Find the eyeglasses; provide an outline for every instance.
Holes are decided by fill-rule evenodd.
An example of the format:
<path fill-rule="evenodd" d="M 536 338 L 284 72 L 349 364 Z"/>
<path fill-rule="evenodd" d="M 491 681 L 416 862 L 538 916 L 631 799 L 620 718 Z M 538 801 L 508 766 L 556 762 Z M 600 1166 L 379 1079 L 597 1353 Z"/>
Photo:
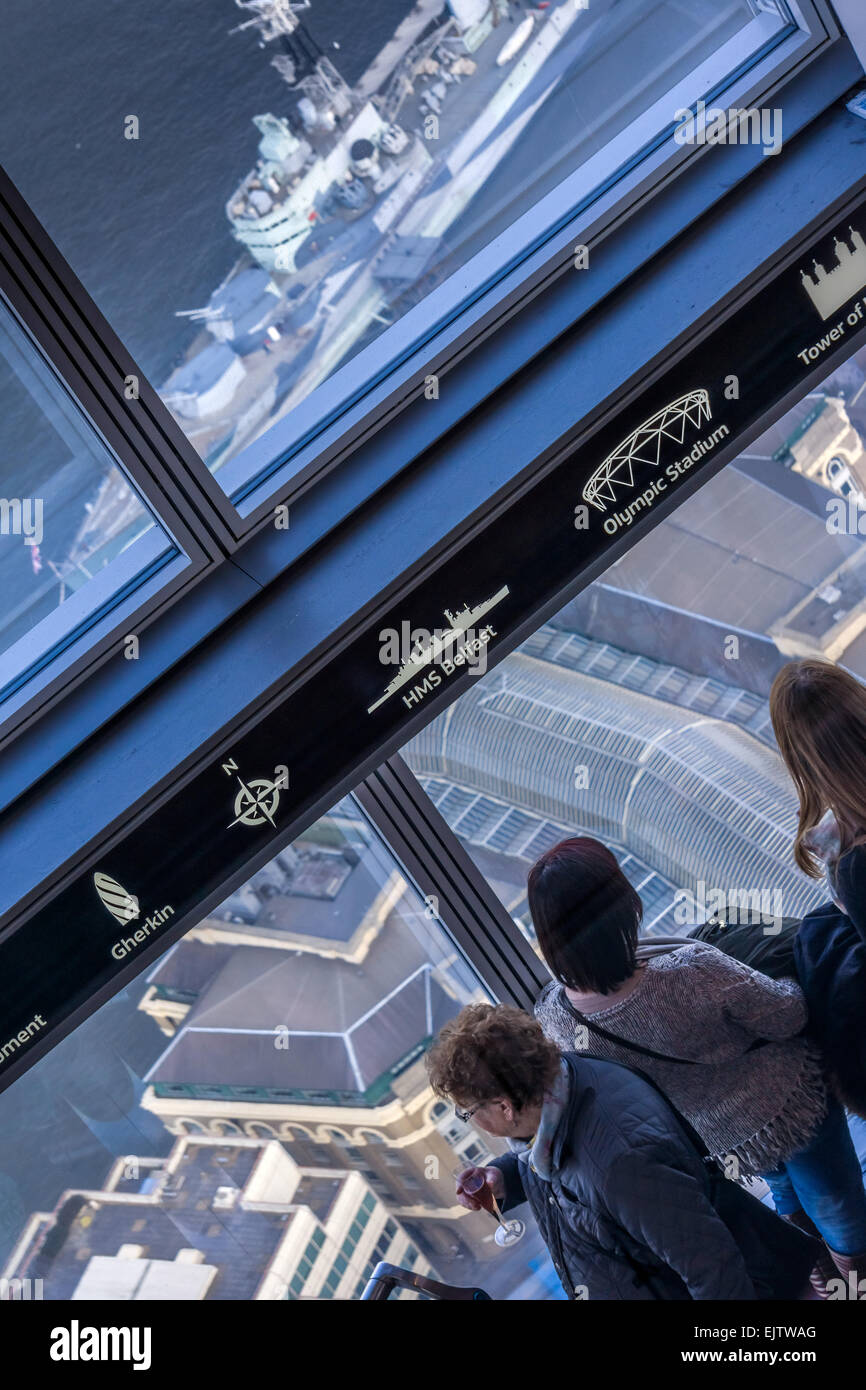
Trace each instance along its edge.
<path fill-rule="evenodd" d="M 467 1111 L 463 1111 L 455 1106 L 455 1113 L 458 1119 L 464 1123 L 468 1123 L 475 1113 L 490 1102 L 485 1101 L 477 1104 L 471 1109 Z"/>

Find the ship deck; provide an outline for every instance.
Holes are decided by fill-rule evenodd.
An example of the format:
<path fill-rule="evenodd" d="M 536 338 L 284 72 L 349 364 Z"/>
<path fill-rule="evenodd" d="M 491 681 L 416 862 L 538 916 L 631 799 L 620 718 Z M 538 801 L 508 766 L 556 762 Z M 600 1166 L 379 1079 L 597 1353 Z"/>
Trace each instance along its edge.
<path fill-rule="evenodd" d="M 536 15 L 536 24 L 526 43 L 508 63 L 498 68 L 496 59 L 531 7 L 513 2 L 509 19 L 501 19 L 484 43 L 470 56 L 476 71 L 449 83 L 438 113 L 438 139 L 424 142 L 433 159 L 428 176 L 393 225 L 382 233 L 373 220 L 383 200 L 379 199 L 351 221 L 340 215 L 320 219 L 298 252 L 292 281 L 309 287 L 296 306 L 317 301 L 329 275 L 351 269 L 334 298 L 316 347 L 315 362 L 309 361 L 308 338 L 287 331 L 281 343 L 269 352 L 259 351 L 244 358 L 248 374 L 229 410 L 218 419 L 205 419 L 190 432 L 212 467 L 217 467 L 277 420 L 338 364 L 362 335 L 384 293 L 373 285 L 375 264 L 398 235 L 439 237 L 436 216 L 442 221 L 443 191 L 455 187 L 462 170 L 467 184 L 471 184 L 469 165 L 537 105 L 573 63 L 587 40 L 587 15 L 578 11 L 569 28 L 508 105 L 498 98 L 549 20 L 571 0 L 555 0 L 548 11 Z M 405 130 L 424 140 L 423 93 L 439 80 L 439 74 L 419 74 L 395 118 Z M 278 378 L 279 392 L 269 419 L 252 423 L 250 406 Z M 414 17 L 413 40 L 437 13 L 436 0 L 417 6 L 405 23 Z M 244 437 L 231 431 L 231 419 L 243 424 Z M 343 321 L 357 321 L 358 331 L 349 332 Z"/>
<path fill-rule="evenodd" d="M 415 7 L 400 24 L 392 37 L 361 76 L 355 89 L 359 99 L 366 100 L 380 89 L 430 23 L 442 15 L 446 8 L 445 0 L 417 0 Z"/>

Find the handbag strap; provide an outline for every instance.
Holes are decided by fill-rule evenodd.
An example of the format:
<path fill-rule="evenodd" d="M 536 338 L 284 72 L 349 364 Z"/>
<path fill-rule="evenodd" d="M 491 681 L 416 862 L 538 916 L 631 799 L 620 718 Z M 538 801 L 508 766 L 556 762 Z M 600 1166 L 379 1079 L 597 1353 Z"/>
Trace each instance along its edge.
<path fill-rule="evenodd" d="M 565 1006 L 579 1021 L 599 1035 L 620 1046 L 656 1060 L 678 1064 L 699 1066 L 715 1064 L 702 1062 L 698 1059 L 688 1059 L 659 1052 L 610 1032 L 579 1011 L 568 998 L 562 987 L 562 1000 Z M 767 1044 L 770 1039 L 754 1039 L 745 1051 L 750 1052 Z"/>
<path fill-rule="evenodd" d="M 610 1041 L 640 1054 L 657 1060 L 687 1065 L 702 1065 L 694 1059 L 686 1059 L 658 1052 L 641 1044 L 633 1042 L 610 1032 L 579 1011 L 568 999 L 563 990 L 562 998 L 567 1008 L 577 1019 L 594 1032 Z"/>

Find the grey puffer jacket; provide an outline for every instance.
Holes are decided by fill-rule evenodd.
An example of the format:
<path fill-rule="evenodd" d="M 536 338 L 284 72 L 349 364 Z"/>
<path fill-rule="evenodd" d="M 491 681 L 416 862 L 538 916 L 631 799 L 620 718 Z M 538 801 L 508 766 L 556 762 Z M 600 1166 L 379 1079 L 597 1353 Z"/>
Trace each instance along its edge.
<path fill-rule="evenodd" d="M 805 1285 L 815 1256 L 803 1251 L 802 1236 L 766 1209 L 758 1213 L 773 1226 L 775 1248 L 771 1256 L 761 1245 L 758 1230 L 746 1256 L 713 1204 L 707 1167 L 662 1095 L 647 1081 L 621 1065 L 571 1053 L 563 1056 L 569 1072 L 569 1093 L 550 1147 L 550 1180 L 541 1177 L 523 1155 L 509 1153 L 492 1161 L 505 1177 L 504 1211 L 528 1201 L 565 1290 L 571 1299 L 610 1300 L 744 1300 L 791 1296 L 790 1281 L 797 1289 Z M 778 1261 L 780 1288 L 769 1288 Z M 738 1188 L 744 1202 L 761 1205 Z M 735 1186 L 720 1178 L 723 1188 Z"/>

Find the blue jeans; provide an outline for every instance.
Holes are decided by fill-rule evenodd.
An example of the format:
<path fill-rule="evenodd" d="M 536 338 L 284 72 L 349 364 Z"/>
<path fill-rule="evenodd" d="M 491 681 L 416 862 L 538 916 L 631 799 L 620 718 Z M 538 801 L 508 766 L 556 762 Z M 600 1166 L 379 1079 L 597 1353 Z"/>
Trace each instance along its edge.
<path fill-rule="evenodd" d="M 866 1179 L 866 1119 L 849 1113 L 848 1120 L 848 1127 L 860 1162 L 861 1168 Z"/>
<path fill-rule="evenodd" d="M 807 1147 L 792 1155 L 779 1170 L 763 1175 L 770 1189 L 776 1209 L 783 1216 L 802 1210 L 809 1216 L 831 1250 L 848 1255 L 866 1253 L 866 1196 L 863 1174 L 848 1127 L 844 1110 L 832 1099 L 826 1116 Z"/>

